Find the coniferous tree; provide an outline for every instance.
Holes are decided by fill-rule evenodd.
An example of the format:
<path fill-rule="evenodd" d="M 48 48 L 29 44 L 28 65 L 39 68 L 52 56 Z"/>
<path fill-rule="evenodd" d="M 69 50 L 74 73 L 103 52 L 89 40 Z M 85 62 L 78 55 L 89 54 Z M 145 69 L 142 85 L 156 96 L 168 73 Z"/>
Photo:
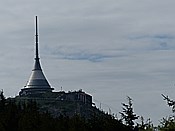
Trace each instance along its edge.
<path fill-rule="evenodd" d="M 175 115 L 174 115 L 164 118 L 161 119 L 160 124 L 158 127 L 159 130 L 162 131 L 166 131 L 175 130 Z M 169 98 L 169 97 L 162 94 L 164 100 L 167 102 L 168 106 L 172 108 L 172 112 L 175 113 L 175 101 Z"/>
<path fill-rule="evenodd" d="M 165 101 L 166 99 L 166 101 L 168 105 L 168 106 L 172 107 L 172 111 L 174 114 L 175 110 L 175 101 L 170 99 L 169 97 L 162 94 L 162 95 L 164 99 Z"/>
<path fill-rule="evenodd" d="M 138 120 L 139 115 L 138 117 L 134 112 L 133 109 L 132 105 L 133 107 L 132 99 L 129 97 L 127 97 L 128 101 L 128 104 L 122 103 L 123 107 L 122 109 L 124 110 L 121 112 L 120 112 L 122 120 L 124 120 L 126 124 L 126 125 L 130 127 L 130 129 L 134 129 L 134 125 L 135 123 L 134 122 L 137 118 Z"/>
<path fill-rule="evenodd" d="M 0 93 L 0 108 L 3 109 L 5 105 L 5 98 L 3 93 L 3 89 Z"/>

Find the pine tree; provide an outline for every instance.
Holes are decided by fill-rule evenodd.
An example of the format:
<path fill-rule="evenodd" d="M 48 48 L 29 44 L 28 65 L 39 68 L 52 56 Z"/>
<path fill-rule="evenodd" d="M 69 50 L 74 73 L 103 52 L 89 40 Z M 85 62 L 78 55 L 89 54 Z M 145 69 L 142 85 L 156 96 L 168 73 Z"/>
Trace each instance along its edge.
<path fill-rule="evenodd" d="M 123 121 L 124 119 L 126 124 L 126 125 L 130 127 L 130 129 L 134 129 L 134 120 L 138 119 L 139 115 L 138 117 L 134 112 L 133 109 L 132 105 L 133 107 L 132 99 L 129 97 L 127 97 L 128 101 L 128 104 L 122 103 L 123 107 L 122 109 L 124 110 L 121 112 L 120 113 Z"/>
<path fill-rule="evenodd" d="M 4 109 L 5 103 L 5 98 L 3 93 L 3 89 L 0 93 L 0 108 L 3 109 Z"/>

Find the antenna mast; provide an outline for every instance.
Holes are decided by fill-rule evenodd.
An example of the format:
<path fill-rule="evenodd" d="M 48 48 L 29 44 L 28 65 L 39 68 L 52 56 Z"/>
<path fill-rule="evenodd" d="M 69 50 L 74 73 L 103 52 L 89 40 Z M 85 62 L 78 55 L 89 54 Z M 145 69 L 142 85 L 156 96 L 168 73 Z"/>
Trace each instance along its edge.
<path fill-rule="evenodd" d="M 39 59 L 38 46 L 38 30 L 37 19 L 37 15 L 36 18 L 36 35 L 35 33 L 36 41 L 36 58 L 34 59 Z"/>

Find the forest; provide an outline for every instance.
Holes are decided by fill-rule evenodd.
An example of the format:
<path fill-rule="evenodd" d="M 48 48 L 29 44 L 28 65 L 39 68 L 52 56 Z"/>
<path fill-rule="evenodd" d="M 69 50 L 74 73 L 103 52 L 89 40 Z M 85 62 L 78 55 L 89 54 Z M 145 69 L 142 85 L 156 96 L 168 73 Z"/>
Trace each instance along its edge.
<path fill-rule="evenodd" d="M 120 113 L 121 117 L 119 118 L 114 117 L 114 116 L 107 113 L 104 113 L 104 115 L 96 114 L 97 113 L 92 114 L 91 118 L 86 118 L 82 117 L 78 114 L 73 115 L 75 116 L 70 117 L 63 114 L 58 117 L 54 117 L 50 115 L 48 111 L 44 112 L 39 111 L 39 107 L 35 101 L 31 101 L 28 103 L 16 103 L 15 100 L 11 100 L 7 98 L 6 99 L 2 92 L 0 92 L 0 131 L 153 131 L 157 130 L 164 131 L 171 131 L 175 130 L 175 116 L 170 116 L 167 118 L 162 118 L 162 119 L 160 123 L 156 128 L 152 123 L 150 119 L 149 119 L 145 121 L 143 117 L 139 116 L 138 117 L 134 111 L 132 98 L 128 97 L 127 96 L 128 103 L 122 103 L 122 111 L 118 113 Z M 172 112 L 175 112 L 175 101 L 170 99 L 168 96 L 162 95 L 162 96 L 167 103 L 172 109 Z M 139 123 L 135 122 L 139 119 L 142 121 Z"/>

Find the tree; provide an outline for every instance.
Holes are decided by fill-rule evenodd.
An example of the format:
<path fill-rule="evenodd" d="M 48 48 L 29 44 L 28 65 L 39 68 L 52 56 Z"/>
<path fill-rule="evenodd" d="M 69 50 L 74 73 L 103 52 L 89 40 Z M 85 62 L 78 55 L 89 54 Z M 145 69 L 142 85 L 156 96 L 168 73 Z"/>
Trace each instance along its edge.
<path fill-rule="evenodd" d="M 175 116 L 173 115 L 166 118 L 163 118 L 160 122 L 160 126 L 159 124 L 158 128 L 160 131 L 165 131 L 174 130 L 175 128 Z M 169 107 L 172 107 L 172 112 L 175 113 L 175 101 L 170 99 L 169 97 L 162 94 L 163 98 L 167 103 Z"/>
<path fill-rule="evenodd" d="M 128 98 L 128 104 L 122 103 L 123 107 L 122 109 L 124 110 L 121 112 L 120 113 L 123 121 L 124 119 L 126 124 L 126 125 L 130 127 L 132 129 L 134 129 L 134 120 L 138 119 L 139 115 L 138 117 L 134 112 L 133 109 L 132 105 L 133 106 L 132 100 L 128 95 L 127 100 Z"/>
<path fill-rule="evenodd" d="M 143 116 L 138 117 L 140 118 L 141 123 L 137 123 L 137 126 L 136 126 L 139 131 L 154 131 L 153 123 L 152 123 L 151 119 L 147 119 L 146 122 L 143 117 Z"/>
<path fill-rule="evenodd" d="M 0 108 L 3 109 L 5 105 L 5 98 L 3 93 L 3 89 L 1 92 L 0 90 Z"/>
<path fill-rule="evenodd" d="M 166 99 L 168 106 L 172 107 L 172 111 L 174 114 L 175 110 L 175 101 L 170 99 L 169 97 L 162 94 L 162 95 L 165 101 Z"/>

